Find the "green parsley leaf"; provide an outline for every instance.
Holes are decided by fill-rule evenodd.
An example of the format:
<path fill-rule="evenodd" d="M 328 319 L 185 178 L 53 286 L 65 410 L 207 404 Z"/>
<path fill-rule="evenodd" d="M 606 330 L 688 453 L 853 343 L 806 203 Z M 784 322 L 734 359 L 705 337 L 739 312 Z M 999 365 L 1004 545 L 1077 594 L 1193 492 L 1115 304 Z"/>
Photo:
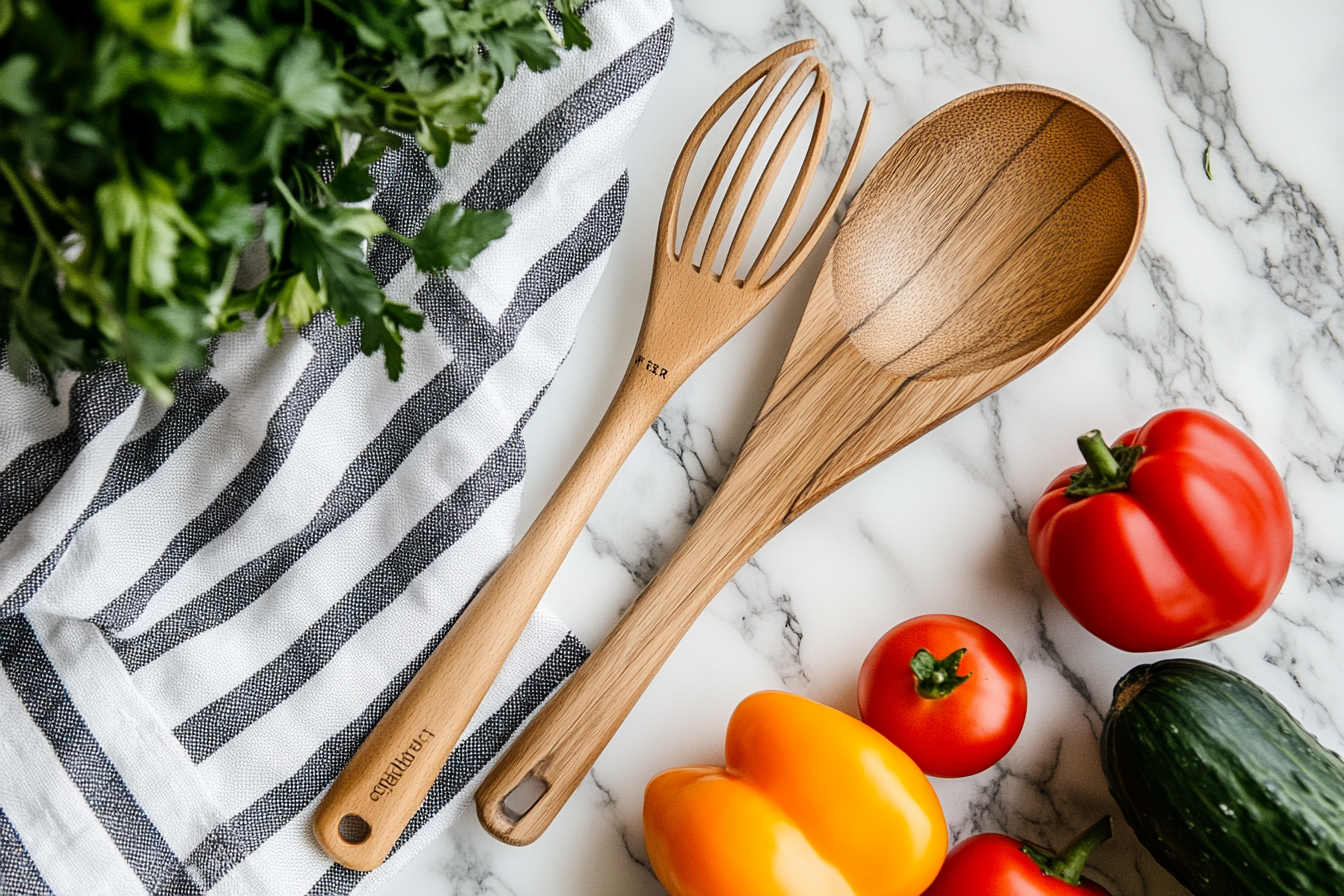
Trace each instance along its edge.
<path fill-rule="evenodd" d="M 576 47 L 582 50 L 591 49 L 592 41 L 578 14 L 576 0 L 555 0 L 555 7 L 561 18 L 562 22 L 563 41 L 566 47 Z"/>
<path fill-rule="evenodd" d="M 334 196 L 341 202 L 359 202 L 369 198 L 375 193 L 375 185 L 369 172 L 368 165 L 352 164 L 341 167 L 336 173 L 329 185 Z"/>
<path fill-rule="evenodd" d="M 210 338 L 261 317 L 272 340 L 327 308 L 341 324 L 359 321 L 362 349 L 382 352 L 391 377 L 404 367 L 402 335 L 424 326 L 418 311 L 389 301 L 365 263 L 369 241 L 388 229 L 379 213 L 341 203 L 366 202 L 376 187 L 369 168 L 410 136 L 444 166 L 455 144 L 471 142 L 501 84 L 524 65 L 537 71 L 556 64 L 560 43 L 535 0 L 100 0 L 73 14 L 57 0 L 0 0 L 0 34 L 10 55 L 0 58 L 0 337 L 11 367 L 22 377 L 36 371 L 53 395 L 56 372 L 116 363 L 160 400 L 169 400 L 178 369 L 204 364 Z M 461 270 L 509 225 L 507 212 L 468 211 L 451 206 L 435 213 L 411 243 L 417 266 L 429 271 Z M 576 0 L 555 0 L 566 46 L 586 45 Z M 326 183 L 318 173 L 323 160 L 340 160 Z"/>
<path fill-rule="evenodd" d="M 302 122 L 318 128 L 347 108 L 334 69 L 323 56 L 321 45 L 315 38 L 306 35 L 299 38 L 281 58 L 277 66 L 276 79 L 280 97 Z"/>
<path fill-rule="evenodd" d="M 0 103 L 22 115 L 33 115 L 41 108 L 37 100 L 31 91 L 31 80 L 38 67 L 37 58 L 28 54 L 19 54 L 12 57 L 0 66 Z"/>
<path fill-rule="evenodd" d="M 264 39 L 260 36 L 241 19 L 227 15 L 214 22 L 211 29 L 217 42 L 207 50 L 212 56 L 229 66 L 256 75 L 264 75 L 276 51 L 291 39 L 292 33 L 289 29 L 279 28 L 271 30 Z"/>
<path fill-rule="evenodd" d="M 128 32 L 155 49 L 185 54 L 190 48 L 191 0 L 101 0 L 99 7 L 106 15 Z"/>
<path fill-rule="evenodd" d="M 273 344 L 278 343 L 280 326 L 276 321 L 282 317 L 297 329 L 308 323 L 316 312 L 320 311 L 326 304 L 326 298 L 323 292 L 313 289 L 307 277 L 300 272 L 288 278 L 277 296 L 275 310 L 268 321 L 268 340 Z M 272 325 L 275 331 L 272 338 Z"/>
<path fill-rule="evenodd" d="M 538 28 L 525 21 L 494 29 L 483 35 L 482 44 L 486 49 L 490 60 L 503 78 L 510 78 L 514 76 L 519 65 L 525 63 L 534 70 L 542 70 L 552 67 L 558 60 L 555 37 L 541 13 L 533 10 L 526 10 L 529 16 L 539 16 L 546 28 Z"/>
<path fill-rule="evenodd" d="M 348 164 L 355 165 L 368 166 L 379 160 L 388 148 L 399 149 L 402 144 L 401 136 L 392 132 L 383 130 L 377 130 L 370 134 L 363 135 L 358 147 L 351 156 Z"/>
<path fill-rule="evenodd" d="M 423 272 L 436 273 L 449 269 L 461 271 L 468 267 L 472 258 L 494 240 L 504 235 L 511 221 L 511 216 L 505 210 L 481 211 L 465 209 L 454 203 L 447 203 L 429 216 L 419 234 L 411 239 L 398 237 L 411 248 L 417 268 Z"/>

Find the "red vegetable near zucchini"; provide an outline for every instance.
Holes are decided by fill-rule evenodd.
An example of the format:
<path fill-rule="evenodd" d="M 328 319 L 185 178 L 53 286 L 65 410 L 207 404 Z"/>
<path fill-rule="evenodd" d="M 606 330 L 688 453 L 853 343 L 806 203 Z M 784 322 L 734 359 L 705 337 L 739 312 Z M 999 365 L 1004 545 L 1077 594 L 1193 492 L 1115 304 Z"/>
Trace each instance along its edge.
<path fill-rule="evenodd" d="M 923 896 L 1088 896 L 1110 896 L 1109 891 L 1081 875 L 1085 863 L 1092 850 L 1111 836 L 1110 818 L 1106 817 L 1086 830 L 1057 854 L 997 833 L 978 834 L 961 842 L 949 853 L 937 878 Z"/>
<path fill-rule="evenodd" d="M 1054 593 L 1088 632 L 1128 652 L 1185 648 L 1247 627 L 1267 610 L 1285 581 L 1292 553 L 1292 519 L 1283 483 L 1269 460 L 1250 438 L 1216 415 L 1202 410 L 1180 409 L 1158 414 L 1140 429 L 1126 433 L 1109 449 L 1095 430 L 1078 438 L 1087 466 L 1072 468 L 1054 479 L 1031 513 L 1028 532 L 1032 554 Z"/>

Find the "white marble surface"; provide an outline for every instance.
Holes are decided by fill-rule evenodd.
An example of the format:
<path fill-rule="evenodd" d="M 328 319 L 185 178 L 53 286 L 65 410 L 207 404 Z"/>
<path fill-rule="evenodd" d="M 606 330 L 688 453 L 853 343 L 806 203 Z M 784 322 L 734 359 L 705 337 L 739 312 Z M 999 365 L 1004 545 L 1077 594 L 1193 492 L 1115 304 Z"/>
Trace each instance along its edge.
<path fill-rule="evenodd" d="M 999 82 L 1036 81 L 1072 92 L 1102 110 L 1129 136 L 1146 168 L 1150 208 L 1141 254 L 1107 308 L 1056 356 L 827 499 L 766 546 L 701 617 L 550 831 L 530 848 L 505 847 L 481 832 L 471 812 L 380 891 L 388 896 L 435 894 L 542 896 L 662 893 L 647 864 L 640 823 L 642 791 L 647 778 L 668 765 L 721 761 L 723 728 L 737 700 L 757 689 L 780 686 L 855 713 L 857 668 L 878 634 L 908 616 L 939 610 L 967 615 L 995 629 L 1022 662 L 1031 695 L 1025 732 L 1003 763 L 972 779 L 936 782 L 954 839 L 993 829 L 1057 846 L 1113 806 L 1101 774 L 1096 741 L 1115 679 L 1142 658 L 1113 649 L 1084 632 L 1054 599 L 1029 559 L 1025 517 L 1051 475 L 1075 461 L 1074 435 L 1096 425 L 1112 436 L 1173 405 L 1208 407 L 1243 427 L 1264 448 L 1286 480 L 1295 518 L 1295 563 L 1283 593 L 1267 615 L 1247 631 L 1183 653 L 1224 663 L 1266 686 L 1331 748 L 1344 747 L 1344 697 L 1338 641 L 1344 638 L 1344 227 L 1344 5 L 1335 0 L 1116 0 L 678 0 L 678 33 L 669 65 L 630 150 L 631 193 L 625 228 L 569 358 L 526 433 L 531 456 L 523 525 L 535 514 L 586 440 L 621 375 L 643 311 L 658 207 L 674 156 L 695 120 L 730 80 L 767 52 L 797 37 L 817 37 L 841 99 L 829 166 L 838 167 L 866 96 L 877 104 L 861 176 L 911 123 L 958 94 Z M 788 290 L 683 387 L 626 464 L 545 600 L 589 643 L 597 642 L 679 541 L 730 463 L 783 355 L 819 261 L 820 251 Z M 1116 839 L 1094 854 L 1093 874 L 1117 895 L 1184 894 L 1119 822 Z M 1211 145 L 1211 181 L 1200 160 Z"/>

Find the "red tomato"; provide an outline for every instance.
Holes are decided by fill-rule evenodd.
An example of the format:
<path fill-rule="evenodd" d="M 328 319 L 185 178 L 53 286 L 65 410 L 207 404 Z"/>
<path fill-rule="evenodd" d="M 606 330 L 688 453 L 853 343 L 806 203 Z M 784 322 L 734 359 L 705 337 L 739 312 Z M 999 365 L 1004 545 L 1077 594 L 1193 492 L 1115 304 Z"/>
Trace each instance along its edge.
<path fill-rule="evenodd" d="M 869 652 L 860 672 L 858 695 L 861 718 L 907 753 L 926 774 L 941 777 L 961 777 L 976 774 L 997 763 L 1016 742 L 1025 721 L 1027 694 L 1023 673 L 1005 644 L 988 629 L 968 619 L 952 615 L 926 615 L 907 620 L 886 633 Z"/>
<path fill-rule="evenodd" d="M 923 896 L 1080 896 L 1110 896 L 1109 891 L 1080 874 L 1090 850 L 1110 836 L 1110 823 L 1108 817 L 1087 830 L 1056 857 L 1004 835 L 995 833 L 979 834 L 959 843 L 947 856 L 939 875 Z"/>

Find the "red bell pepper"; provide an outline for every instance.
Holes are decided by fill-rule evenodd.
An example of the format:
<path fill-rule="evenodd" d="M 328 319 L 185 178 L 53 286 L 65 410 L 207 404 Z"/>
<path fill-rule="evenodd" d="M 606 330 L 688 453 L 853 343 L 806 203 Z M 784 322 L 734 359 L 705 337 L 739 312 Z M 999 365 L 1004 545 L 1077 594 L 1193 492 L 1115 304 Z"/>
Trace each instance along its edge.
<path fill-rule="evenodd" d="M 1268 458 L 1248 437 L 1219 417 L 1205 411 L 1184 409 L 1161 413 L 1138 430 L 1126 433 L 1109 449 L 1096 430 L 1078 437 L 1087 466 L 1068 470 L 1053 481 L 1030 514 L 1028 533 L 1032 554 L 1055 595 L 1086 629 L 1114 646 L 1134 652 L 1175 649 L 1203 642 L 1249 626 L 1267 610 L 1285 581 L 1292 553 L 1292 520 L 1284 486 Z"/>
<path fill-rule="evenodd" d="M 1108 817 L 1091 826 L 1055 856 L 1038 847 L 995 833 L 979 834 L 959 843 L 947 856 L 938 877 L 923 896 L 969 896 L 976 893 L 997 896 L 1111 896 L 1107 890 L 1080 875 L 1091 850 L 1111 836 L 1111 825 Z"/>

